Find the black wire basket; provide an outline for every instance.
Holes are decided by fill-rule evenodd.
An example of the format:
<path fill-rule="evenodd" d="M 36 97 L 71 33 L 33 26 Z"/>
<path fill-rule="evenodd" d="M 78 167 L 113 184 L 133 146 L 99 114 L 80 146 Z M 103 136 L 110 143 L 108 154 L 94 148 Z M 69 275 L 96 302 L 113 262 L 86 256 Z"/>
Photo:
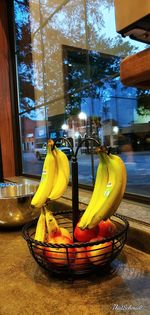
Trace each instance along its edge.
<path fill-rule="evenodd" d="M 52 272 L 56 274 L 67 275 L 80 275 L 90 273 L 96 270 L 104 269 L 105 266 L 110 264 L 119 254 L 124 246 L 127 238 L 128 222 L 123 216 L 117 214 L 111 217 L 111 220 L 115 223 L 116 227 L 116 231 L 115 236 L 91 242 L 90 241 L 85 243 L 81 242 L 74 242 L 71 244 L 59 244 L 45 243 L 39 242 L 34 239 L 36 225 L 37 219 L 27 224 L 23 227 L 23 235 L 28 245 L 30 251 L 36 262 L 42 267 L 46 270 Z M 66 212 L 60 212 L 54 213 L 56 219 L 60 227 L 68 228 L 67 229 L 73 237 L 72 211 L 68 211 Z"/>
<path fill-rule="evenodd" d="M 72 146 L 67 138 L 60 138 L 57 140 L 66 140 L 72 149 L 72 211 L 53 212 L 59 226 L 67 229 L 72 236 L 73 242 L 66 244 L 56 244 L 43 242 L 45 243 L 34 240 L 36 226 L 37 220 L 26 224 L 23 228 L 23 236 L 27 242 L 30 252 L 38 264 L 46 270 L 61 275 L 78 275 L 87 274 L 104 267 L 109 264 L 118 256 L 125 244 L 127 236 L 128 222 L 123 216 L 117 214 L 111 217 L 111 220 L 116 224 L 116 232 L 114 236 L 109 238 L 97 239 L 85 243 L 81 242 L 76 242 L 74 239 L 74 230 L 82 214 L 82 213 L 79 209 L 78 186 L 78 167 L 77 156 L 78 152 L 85 140 L 82 140 L 78 146 L 75 153 Z M 86 141 L 94 142 L 96 146 L 100 147 L 99 141 L 93 138 L 87 138 Z M 110 149 L 108 148 L 108 153 Z"/>

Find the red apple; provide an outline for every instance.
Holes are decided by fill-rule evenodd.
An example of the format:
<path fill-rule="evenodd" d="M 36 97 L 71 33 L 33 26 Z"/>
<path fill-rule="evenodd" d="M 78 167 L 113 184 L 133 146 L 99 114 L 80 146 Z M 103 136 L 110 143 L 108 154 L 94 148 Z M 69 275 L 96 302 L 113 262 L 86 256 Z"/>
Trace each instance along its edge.
<path fill-rule="evenodd" d="M 115 224 L 109 219 L 105 220 L 107 221 L 102 220 L 98 225 L 99 231 L 98 230 L 98 235 L 99 235 L 106 238 L 109 237 L 111 237 L 115 235 L 117 229 Z"/>
<path fill-rule="evenodd" d="M 99 230 L 98 226 L 95 227 L 91 229 L 87 229 L 81 230 L 83 229 L 79 228 L 78 224 L 77 224 L 74 231 L 74 236 L 77 241 L 83 242 L 87 242 L 89 241 L 93 238 L 97 236 Z"/>
<path fill-rule="evenodd" d="M 71 266 L 72 269 L 75 270 L 82 270 L 86 268 L 87 264 L 89 264 L 89 260 L 87 256 L 86 247 L 79 247 L 81 248 L 76 247 L 75 250 L 75 260 Z"/>
<path fill-rule="evenodd" d="M 62 248 L 58 246 L 58 248 L 47 247 L 47 249 L 45 246 L 44 254 L 48 261 L 55 264 L 60 265 L 66 265 L 71 263 L 75 258 L 75 249 L 70 247 L 66 248 Z M 51 244 L 72 244 L 72 240 L 69 238 L 65 236 L 57 236 L 53 238 L 50 241 Z"/>
<path fill-rule="evenodd" d="M 101 243 L 97 245 L 95 245 L 87 246 L 87 255 L 90 261 L 95 265 L 102 265 L 106 263 L 110 256 L 112 252 L 112 243 L 111 241 L 109 242 Z M 97 241 L 100 240 L 99 237 L 91 240 L 91 242 Z"/>

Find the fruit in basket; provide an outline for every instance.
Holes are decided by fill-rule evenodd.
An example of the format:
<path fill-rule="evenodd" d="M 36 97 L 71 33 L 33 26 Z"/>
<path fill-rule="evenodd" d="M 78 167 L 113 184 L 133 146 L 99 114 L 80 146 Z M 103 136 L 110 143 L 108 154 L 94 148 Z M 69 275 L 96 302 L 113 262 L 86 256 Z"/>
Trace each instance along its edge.
<path fill-rule="evenodd" d="M 59 198 L 63 195 L 67 188 L 69 182 L 70 174 L 70 168 L 68 159 L 65 153 L 60 150 L 55 146 L 53 153 L 55 157 L 56 163 L 56 170 L 54 180 L 54 184 L 52 189 L 48 197 L 51 200 L 55 200 Z"/>
<path fill-rule="evenodd" d="M 47 199 L 51 192 L 53 185 L 54 178 L 56 171 L 56 160 L 53 153 L 52 149 L 54 144 L 52 140 L 49 140 L 48 144 L 47 153 L 44 163 L 42 173 L 41 180 L 37 190 L 33 197 L 31 201 L 31 205 L 36 207 L 38 208 L 42 207 L 45 203 Z"/>
<path fill-rule="evenodd" d="M 47 247 L 45 247 L 44 251 L 44 255 L 48 261 L 52 263 L 60 266 L 69 264 L 75 257 L 74 254 L 74 248 L 68 247 L 67 246 L 61 247 L 60 244 L 64 244 L 64 245 L 68 244 L 72 244 L 72 239 L 68 230 L 64 228 L 60 228 L 58 224 L 51 211 L 49 211 L 45 206 L 46 218 L 46 222 L 48 235 L 47 238 L 47 242 L 53 246 Z M 56 247 L 52 245 L 57 244 L 57 247 Z"/>
<path fill-rule="evenodd" d="M 68 238 L 72 239 L 71 235 L 67 229 L 62 227 L 59 227 L 59 226 L 56 220 L 51 211 L 46 208 L 46 206 L 43 208 L 45 208 L 46 218 L 47 234 L 47 241 L 49 242 L 51 239 L 52 238 L 56 236 L 64 236 Z"/>
<path fill-rule="evenodd" d="M 95 227 L 91 229 L 86 229 L 82 230 L 79 226 L 79 223 L 77 223 L 77 224 L 74 231 L 74 236 L 77 241 L 83 242 L 87 242 L 91 240 L 93 238 L 97 236 L 99 230 L 97 225 L 96 227 Z"/>
<path fill-rule="evenodd" d="M 57 236 L 52 238 L 51 239 L 49 243 L 51 245 L 57 244 L 56 245 L 59 247 L 45 247 L 44 254 L 47 260 L 48 261 L 56 265 L 62 266 L 70 264 L 74 261 L 75 257 L 75 252 L 74 248 L 65 246 L 63 247 L 62 248 L 60 244 L 66 245 L 66 244 L 70 245 L 72 244 L 72 240 L 64 236 Z"/>
<path fill-rule="evenodd" d="M 82 270 L 87 268 L 85 267 L 87 267 L 89 263 L 89 258 L 88 260 L 87 254 L 86 247 L 75 247 L 75 259 L 71 266 L 71 269 L 76 270 Z"/>
<path fill-rule="evenodd" d="M 41 242 L 44 242 L 46 237 L 46 223 L 44 210 L 42 208 L 41 213 L 37 222 L 35 234 L 34 239 Z M 34 249 L 33 247 L 34 253 L 41 255 L 43 254 L 43 247 L 39 245 L 34 245 Z"/>
<path fill-rule="evenodd" d="M 96 245 L 91 245 L 86 247 L 87 252 L 87 256 L 90 262 L 94 264 L 95 265 L 102 265 L 106 263 L 109 259 L 111 255 L 112 251 L 112 242 L 110 241 L 108 242 L 100 243 Z M 96 239 L 92 239 L 91 242 L 100 241 L 100 238 L 94 238 Z"/>
<path fill-rule="evenodd" d="M 72 237 L 69 231 L 68 230 L 68 229 L 61 227 L 60 226 L 61 235 L 66 237 L 70 239 L 72 239 Z"/>
<path fill-rule="evenodd" d="M 99 229 L 98 235 L 99 235 L 106 238 L 109 237 L 110 237 L 114 236 L 117 230 L 116 225 L 109 219 L 105 220 L 106 221 L 102 220 L 98 225 Z"/>
<path fill-rule="evenodd" d="M 59 227 L 57 222 L 51 211 L 49 210 L 45 207 L 45 213 L 47 230 L 47 241 L 48 241 L 52 238 L 56 236 L 60 236 L 61 234 L 61 232 L 60 227 Z"/>
<path fill-rule="evenodd" d="M 113 214 L 114 214 L 118 207 L 123 197 L 126 185 L 126 169 L 124 164 L 120 157 L 115 155 L 109 154 L 109 155 L 104 152 L 100 152 L 101 157 L 100 160 L 100 164 L 98 168 L 95 185 L 91 200 L 80 221 L 79 227 L 83 229 L 89 228 L 90 229 L 96 226 L 101 220 L 105 220 L 109 218 Z"/>

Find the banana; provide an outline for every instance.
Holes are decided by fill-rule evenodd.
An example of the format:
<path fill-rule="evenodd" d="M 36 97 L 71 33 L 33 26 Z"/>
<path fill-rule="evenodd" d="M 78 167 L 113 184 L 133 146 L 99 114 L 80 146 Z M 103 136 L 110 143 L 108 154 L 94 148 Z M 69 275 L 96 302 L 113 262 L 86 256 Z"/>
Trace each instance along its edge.
<path fill-rule="evenodd" d="M 88 222 L 89 222 L 96 210 L 97 209 L 99 209 L 99 203 L 102 203 L 102 199 L 104 199 L 104 193 L 108 180 L 108 171 L 106 162 L 104 158 L 103 153 L 100 153 L 99 156 L 100 160 L 97 171 L 96 176 L 96 178 L 93 193 L 88 206 L 87 207 L 84 213 L 81 218 L 79 223 L 79 227 L 82 229 L 86 228 Z"/>
<path fill-rule="evenodd" d="M 52 191 L 50 193 L 48 198 L 51 200 L 55 200 L 59 198 L 63 195 L 67 188 L 70 176 L 70 168 L 68 159 L 65 153 L 55 147 L 54 151 L 54 155 L 56 160 L 57 170 L 56 176 L 54 180 L 54 183 Z"/>
<path fill-rule="evenodd" d="M 127 180 L 127 174 L 125 165 L 123 161 L 120 157 L 116 155 L 110 154 L 110 156 L 111 158 L 116 160 L 118 164 L 119 163 L 120 163 L 122 170 L 122 177 L 123 175 L 122 181 L 122 185 L 121 190 L 117 199 L 112 206 L 112 208 L 111 215 L 109 216 L 113 215 L 118 208 L 121 202 L 125 192 Z"/>
<path fill-rule="evenodd" d="M 46 224 L 48 233 L 48 237 L 47 241 L 49 242 L 51 238 L 56 237 L 54 236 L 59 236 L 61 235 L 61 231 L 56 220 L 53 215 L 52 212 L 45 207 L 46 219 Z"/>
<path fill-rule="evenodd" d="M 38 208 L 42 207 L 45 203 L 47 199 L 51 192 L 53 185 L 54 178 L 56 169 L 56 161 L 52 150 L 53 142 L 52 140 L 49 140 L 48 145 L 47 155 L 46 156 L 43 167 L 41 179 L 39 186 L 36 192 L 31 201 L 31 205 L 36 207 Z"/>
<path fill-rule="evenodd" d="M 111 216 L 112 212 L 112 207 L 117 201 L 122 190 L 123 180 L 123 176 L 122 167 L 121 163 L 118 163 L 118 160 L 109 156 L 106 154 L 104 154 L 105 162 L 106 160 L 109 175 L 108 182 L 105 190 L 103 196 L 98 204 L 99 206 L 95 208 L 94 213 L 92 213 L 92 216 L 90 216 L 86 227 L 90 229 L 91 228 L 92 228 L 99 223 L 102 219 L 105 220 Z"/>
<path fill-rule="evenodd" d="M 36 228 L 34 239 L 38 241 L 43 242 L 45 241 L 46 233 L 46 226 L 45 215 L 43 209 L 42 209 L 37 223 Z"/>

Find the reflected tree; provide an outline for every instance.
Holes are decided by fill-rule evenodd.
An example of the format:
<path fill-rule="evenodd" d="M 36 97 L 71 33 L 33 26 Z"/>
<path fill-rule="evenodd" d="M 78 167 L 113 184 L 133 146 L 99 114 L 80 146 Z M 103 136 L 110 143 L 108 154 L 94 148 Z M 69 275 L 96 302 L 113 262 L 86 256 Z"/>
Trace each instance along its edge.
<path fill-rule="evenodd" d="M 113 10 L 114 0 L 95 0 L 85 1 L 85 6 L 77 1 L 67 1 L 66 5 L 57 10 L 58 6 L 56 2 L 54 6 L 50 5 L 50 1 L 44 1 L 39 8 L 40 1 L 33 1 L 35 8 L 40 9 L 41 19 L 41 27 L 39 30 L 39 39 L 35 34 L 37 35 L 36 29 L 40 22 L 36 16 L 31 16 L 30 7 L 30 0 L 14 0 L 14 7 L 16 31 L 16 44 L 19 86 L 20 112 L 29 111 L 35 107 L 41 105 L 45 102 L 43 95 L 43 90 L 46 90 L 46 101 L 52 101 L 58 95 L 62 95 L 62 87 L 59 85 L 62 68 L 58 62 L 56 57 L 60 49 L 62 43 L 66 42 L 75 47 L 81 47 L 78 51 L 75 49 L 70 50 L 63 56 L 64 68 L 64 79 L 66 106 L 66 115 L 75 114 L 79 112 L 81 105 L 85 98 L 99 99 L 102 95 L 102 89 L 106 90 L 109 86 L 105 84 L 106 80 L 119 72 L 119 67 L 120 59 L 129 54 L 132 54 L 138 50 L 137 45 L 127 40 L 124 40 L 119 34 L 111 38 L 105 27 L 106 22 L 104 10 Z M 137 92 L 139 114 L 143 115 L 144 111 L 149 109 L 149 97 L 147 92 Z M 40 56 L 38 62 L 38 71 L 36 63 L 33 60 L 33 52 L 36 56 Z M 50 83 L 48 72 L 53 78 Z M 54 63 L 55 65 L 54 69 L 50 66 Z M 108 56 L 108 51 L 112 53 Z M 107 54 L 101 54 L 100 51 Z M 43 51 L 40 50 L 43 46 Z M 85 19 L 80 18 L 84 16 Z M 37 96 L 35 100 L 35 93 Z M 146 94 L 147 100 L 145 99 Z"/>
<path fill-rule="evenodd" d="M 142 90 L 138 89 L 137 92 L 137 100 L 138 104 L 137 109 L 137 113 L 142 116 L 150 116 L 150 91 L 148 90 Z"/>

